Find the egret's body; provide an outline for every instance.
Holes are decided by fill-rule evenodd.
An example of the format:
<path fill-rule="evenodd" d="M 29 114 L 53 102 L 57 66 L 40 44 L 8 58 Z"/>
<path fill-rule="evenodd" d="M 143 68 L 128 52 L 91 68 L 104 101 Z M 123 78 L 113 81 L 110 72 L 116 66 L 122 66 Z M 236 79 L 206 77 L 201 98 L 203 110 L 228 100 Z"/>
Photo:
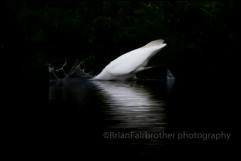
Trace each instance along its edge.
<path fill-rule="evenodd" d="M 146 66 L 151 57 L 158 53 L 162 48 L 166 46 L 166 45 L 163 40 L 156 40 L 149 43 L 144 46 L 131 51 L 120 56 L 116 59 L 109 63 L 98 75 L 93 78 L 95 80 L 124 80 L 134 78 L 136 75 L 136 73 L 146 69 L 147 69 L 151 68 Z"/>

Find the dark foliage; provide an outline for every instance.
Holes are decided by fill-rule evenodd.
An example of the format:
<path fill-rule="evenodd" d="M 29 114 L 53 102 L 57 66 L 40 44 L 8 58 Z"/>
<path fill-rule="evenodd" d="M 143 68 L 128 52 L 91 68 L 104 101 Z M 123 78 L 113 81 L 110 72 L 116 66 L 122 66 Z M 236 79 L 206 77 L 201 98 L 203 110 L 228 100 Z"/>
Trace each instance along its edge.
<path fill-rule="evenodd" d="M 216 1 L 192 2 L 185 1 L 173 2 L 164 1 L 138 2 L 119 1 L 117 2 L 106 1 L 98 2 L 58 1 L 39 2 L 25 1 L 21 2 L 17 1 L 9 1 L 7 4 L 6 18 L 8 22 L 6 25 L 6 39 L 3 43 L 3 47 L 16 48 L 20 48 L 25 53 L 29 53 L 23 55 L 24 59 L 24 71 L 26 66 L 35 68 L 39 68 L 50 62 L 59 65 L 63 63 L 65 58 L 69 61 L 73 61 L 77 58 L 81 60 L 86 59 L 85 68 L 95 73 L 100 71 L 109 61 L 126 52 L 142 45 L 152 40 L 160 38 L 165 39 L 168 45 L 151 63 L 168 65 L 173 68 L 186 68 L 211 72 L 215 71 L 223 64 L 229 63 L 234 43 L 237 38 L 233 30 L 235 6 L 235 1 L 220 2 Z M 30 71 L 32 75 L 35 72 Z"/>

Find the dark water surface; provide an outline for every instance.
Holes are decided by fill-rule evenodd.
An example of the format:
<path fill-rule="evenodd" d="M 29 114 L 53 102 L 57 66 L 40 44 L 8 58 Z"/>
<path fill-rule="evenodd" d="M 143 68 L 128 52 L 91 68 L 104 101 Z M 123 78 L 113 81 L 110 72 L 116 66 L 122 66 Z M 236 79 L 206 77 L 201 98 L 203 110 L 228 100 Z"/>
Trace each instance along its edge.
<path fill-rule="evenodd" d="M 96 81 L 84 80 L 77 78 L 72 78 L 65 81 L 55 83 L 50 85 L 49 90 L 49 105 L 46 112 L 49 113 L 47 140 L 51 140 L 48 148 L 57 148 L 69 150 L 74 154 L 82 154 L 87 155 L 87 152 L 102 156 L 111 155 L 140 157 L 163 156 L 171 149 L 178 149 L 183 145 L 207 145 L 207 147 L 219 145 L 230 145 L 231 143 L 223 138 L 219 140 L 186 139 L 178 140 L 176 136 L 180 133 L 231 133 L 230 127 L 231 123 L 229 104 L 223 98 L 224 94 L 218 83 L 210 81 L 203 81 L 203 84 L 196 84 L 195 80 L 189 80 L 190 82 L 179 80 L 142 81 L 144 80 L 119 82 L 117 81 Z M 162 134 L 166 134 L 161 137 L 148 137 Z M 169 138 L 167 134 L 170 134 Z"/>
<path fill-rule="evenodd" d="M 166 117 L 165 112 L 166 105 L 165 98 L 167 94 L 166 90 L 163 86 L 165 82 L 155 82 L 148 85 L 142 83 L 130 82 L 106 81 L 91 81 L 72 78 L 60 85 L 57 84 L 50 86 L 49 95 L 49 100 L 52 105 L 56 108 L 56 112 L 58 112 L 58 106 L 63 106 L 64 103 L 67 107 L 71 105 L 70 109 L 81 115 L 82 110 L 87 110 L 87 112 L 92 108 L 91 113 L 85 113 L 85 115 L 89 115 L 90 119 L 103 118 L 95 121 L 103 121 L 103 125 L 99 125 L 105 128 L 144 128 L 165 127 L 166 122 L 165 117 Z M 156 89 L 152 89 L 157 84 Z M 99 116 L 95 116 L 99 111 Z M 158 89 L 159 92 L 154 92 Z M 60 101 L 62 105 L 59 105 Z"/>

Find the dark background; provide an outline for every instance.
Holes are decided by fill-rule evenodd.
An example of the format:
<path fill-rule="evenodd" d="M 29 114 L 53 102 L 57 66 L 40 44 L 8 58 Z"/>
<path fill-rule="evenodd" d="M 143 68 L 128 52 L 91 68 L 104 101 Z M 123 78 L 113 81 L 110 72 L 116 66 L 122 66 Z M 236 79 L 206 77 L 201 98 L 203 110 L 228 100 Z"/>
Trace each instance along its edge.
<path fill-rule="evenodd" d="M 26 1 L 22 2 L 16 1 L 9 1 L 3 11 L 4 22 L 3 39 L 1 43 L 3 49 L 11 49 L 19 52 L 25 51 L 13 56 L 19 55 L 22 61 L 22 66 L 18 69 L 24 73 L 24 77 L 31 79 L 37 70 L 48 63 L 57 63 L 63 59 L 78 59 L 86 61 L 85 68 L 94 73 L 98 73 L 109 61 L 128 51 L 141 46 L 153 40 L 161 38 L 167 42 L 168 46 L 165 50 L 154 59 L 155 63 L 166 64 L 171 67 L 180 69 L 181 74 L 183 68 L 188 68 L 189 73 L 194 74 L 202 71 L 206 74 L 212 75 L 218 71 L 227 72 L 228 68 L 226 64 L 230 64 L 232 52 L 236 48 L 235 43 L 238 39 L 234 29 L 236 21 L 237 7 L 236 1 L 217 2 L 219 1 L 193 2 L 184 1 L 176 2 L 163 1 L 161 2 L 130 2 L 126 1 L 112 2 L 108 1 L 96 2 L 60 1 L 36 2 Z M 33 68 L 27 72 L 26 68 Z"/>
<path fill-rule="evenodd" d="M 233 121 L 234 104 L 235 100 L 234 93 L 236 87 L 235 78 L 237 65 L 233 59 L 239 48 L 238 25 L 238 12 L 240 3 L 236 1 L 227 1 L 223 2 L 215 1 L 192 2 L 188 1 L 160 1 L 140 2 L 120 1 L 116 2 L 106 1 L 99 2 L 57 1 L 40 2 L 11 0 L 1 4 L 1 51 L 3 51 L 2 64 L 3 78 L 11 85 L 6 85 L 7 89 L 5 95 L 10 96 L 8 103 L 5 107 L 11 113 L 6 122 L 13 122 L 13 127 L 20 128 L 14 132 L 29 130 L 37 126 L 47 126 L 47 122 L 44 118 L 48 118 L 46 113 L 48 98 L 48 75 L 47 68 L 48 62 L 60 67 L 66 58 L 70 66 L 77 59 L 84 62 L 83 68 L 94 75 L 101 71 L 106 64 L 121 54 L 141 46 L 153 40 L 163 38 L 168 46 L 149 63 L 152 64 L 160 64 L 163 68 L 167 67 L 171 69 L 179 82 L 176 86 L 178 92 L 172 94 L 175 101 L 170 99 L 168 103 L 175 107 L 187 99 L 186 108 L 183 109 L 189 118 L 175 122 L 181 109 L 169 109 L 169 113 L 177 113 L 169 117 L 171 127 L 203 127 L 232 129 Z M 154 70 L 147 77 L 160 75 L 160 70 Z M 205 120 L 199 121 L 204 116 Z M 11 106 L 13 102 L 18 104 Z M 194 103 L 196 107 L 192 108 Z"/>

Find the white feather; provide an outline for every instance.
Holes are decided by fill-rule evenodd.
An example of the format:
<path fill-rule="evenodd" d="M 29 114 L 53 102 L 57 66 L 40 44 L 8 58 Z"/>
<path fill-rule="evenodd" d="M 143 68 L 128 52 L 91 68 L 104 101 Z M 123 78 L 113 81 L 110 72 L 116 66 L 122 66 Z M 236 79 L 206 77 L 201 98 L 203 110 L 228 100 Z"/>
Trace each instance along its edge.
<path fill-rule="evenodd" d="M 98 80 L 122 80 L 129 79 L 133 77 L 135 77 L 136 73 L 140 71 L 145 67 L 152 56 L 159 52 L 162 48 L 166 46 L 163 39 L 159 39 L 151 42 L 142 47 L 136 49 L 126 53 L 120 56 L 114 60 L 109 63 L 101 72 L 101 73 L 94 77 L 93 79 Z"/>

